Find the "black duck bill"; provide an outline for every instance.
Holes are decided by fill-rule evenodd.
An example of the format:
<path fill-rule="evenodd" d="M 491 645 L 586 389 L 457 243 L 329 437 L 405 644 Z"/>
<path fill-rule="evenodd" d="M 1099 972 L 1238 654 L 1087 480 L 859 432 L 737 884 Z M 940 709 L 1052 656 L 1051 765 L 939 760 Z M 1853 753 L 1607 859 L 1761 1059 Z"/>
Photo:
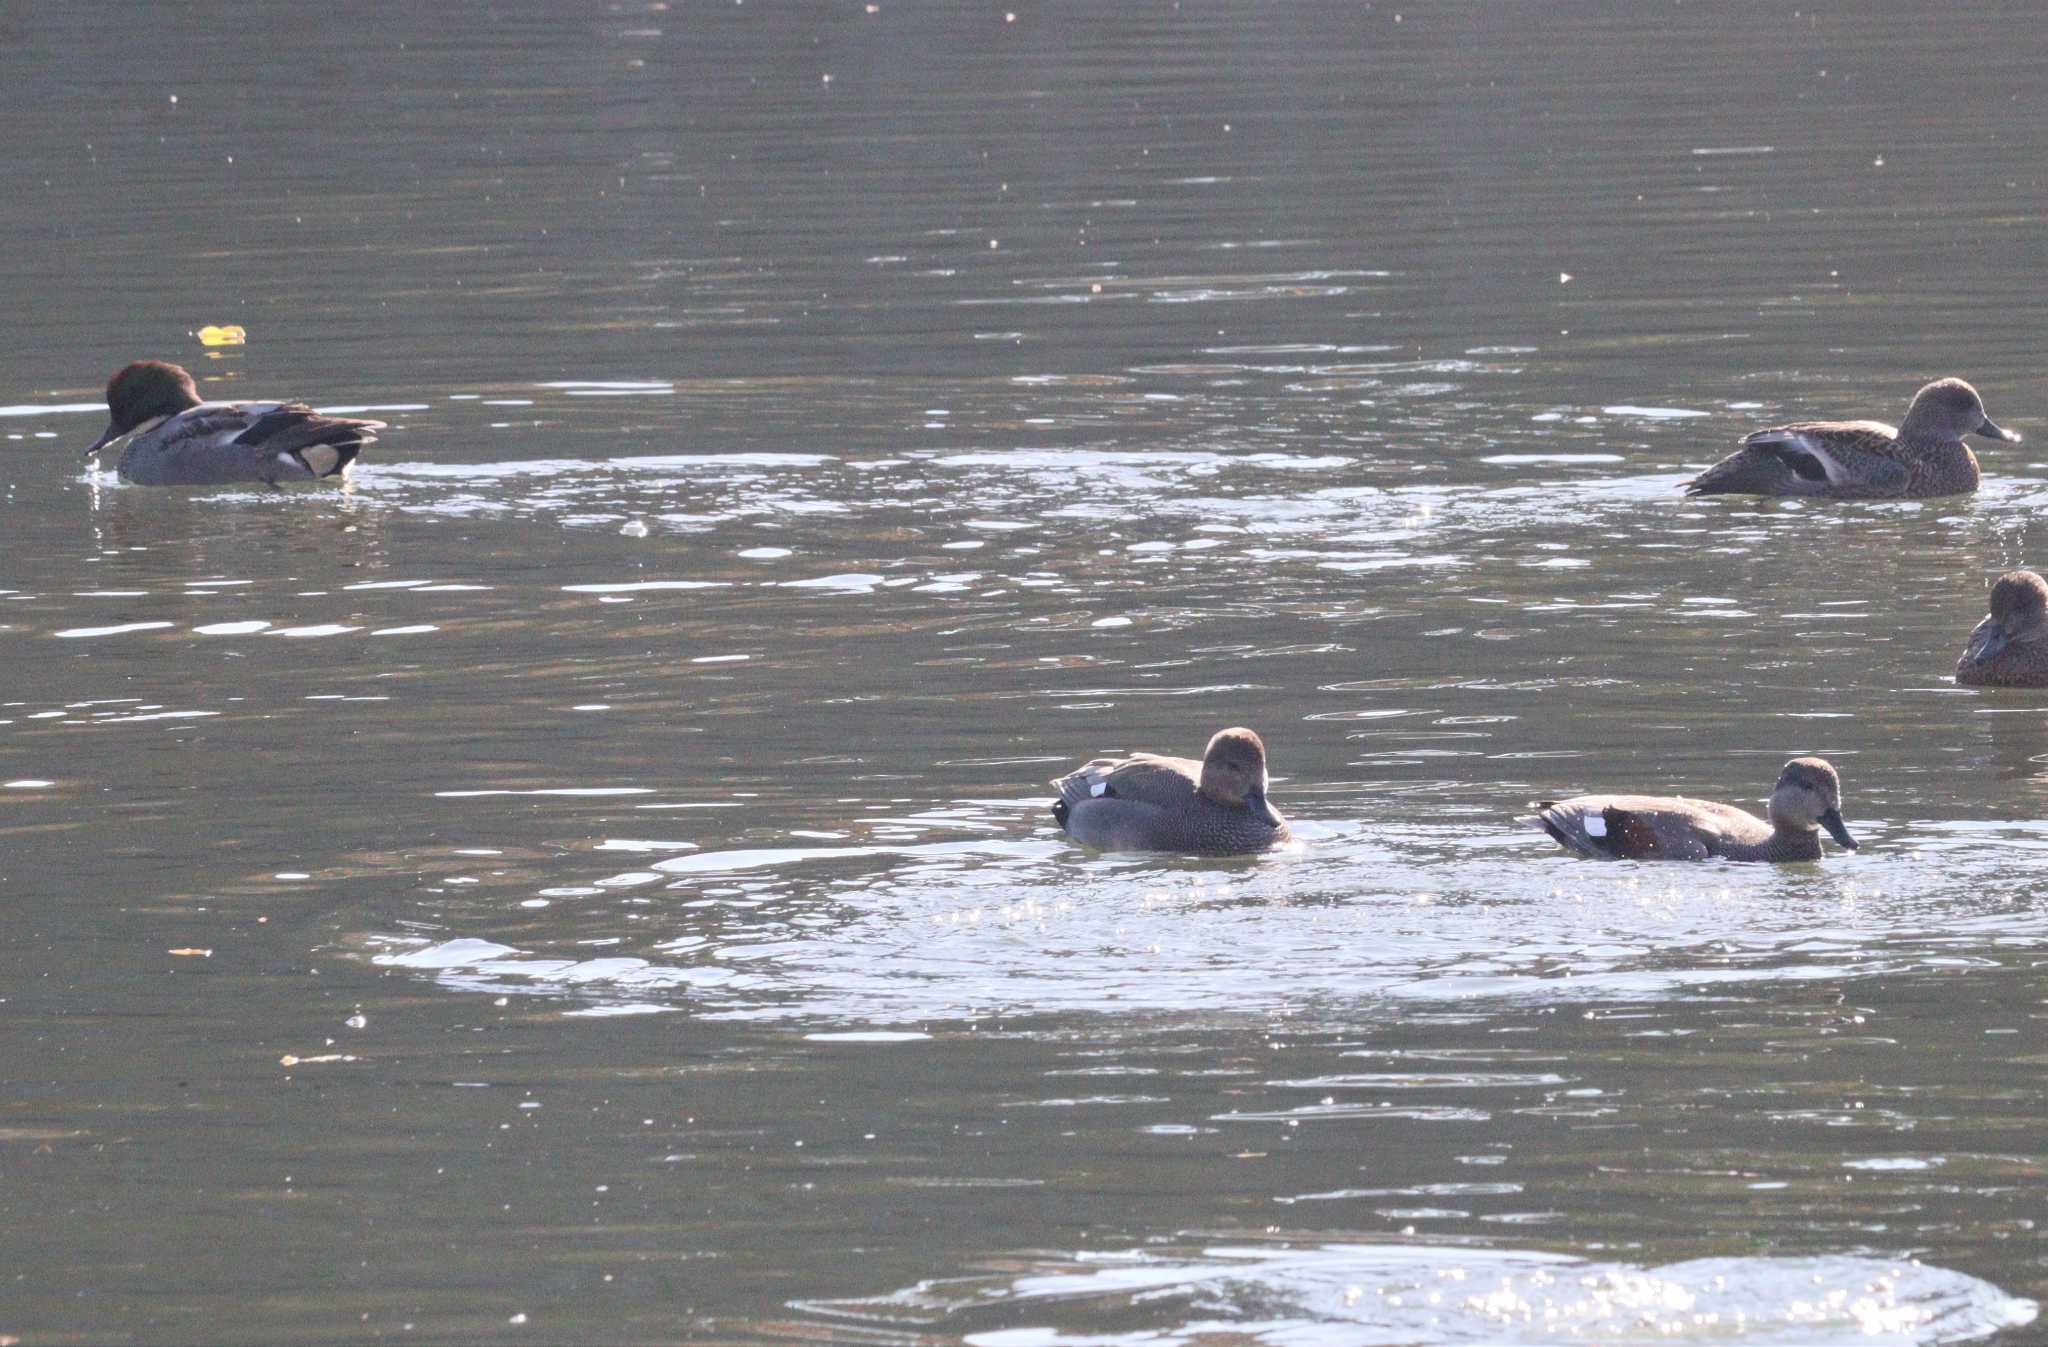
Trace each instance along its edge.
<path fill-rule="evenodd" d="M 2002 625 L 1994 622 L 1987 626 L 1980 639 L 1973 643 L 1965 652 L 1965 660 L 1974 665 L 1987 665 L 2008 649 L 2012 642 L 2012 635 Z"/>
<path fill-rule="evenodd" d="M 120 439 L 129 432 L 115 423 L 110 423 L 104 434 L 83 452 L 82 458 L 92 458 L 110 444 Z"/>

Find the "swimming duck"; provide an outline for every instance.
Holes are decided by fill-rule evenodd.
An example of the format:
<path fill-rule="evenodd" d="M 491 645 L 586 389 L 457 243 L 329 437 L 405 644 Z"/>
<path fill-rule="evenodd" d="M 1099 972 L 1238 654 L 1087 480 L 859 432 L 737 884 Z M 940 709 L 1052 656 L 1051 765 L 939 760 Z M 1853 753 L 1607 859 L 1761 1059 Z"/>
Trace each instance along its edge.
<path fill-rule="evenodd" d="M 1105 850 L 1165 851 L 1211 855 L 1245 854 L 1268 849 L 1291 839 L 1288 824 L 1266 799 L 1268 777 L 1264 744 L 1253 730 L 1234 726 L 1212 736 L 1201 761 L 1146 753 L 1094 760 L 1052 783 L 1061 795 L 1052 807 L 1053 816 L 1070 836 L 1089 846 Z"/>
<path fill-rule="evenodd" d="M 1542 830 L 1567 849 L 1588 858 L 1662 860 L 1813 861 L 1823 856 L 1816 826 L 1824 826 L 1842 848 L 1857 849 L 1840 813 L 1840 780 L 1831 765 L 1819 757 L 1799 757 L 1784 765 L 1769 801 L 1769 823 L 1729 804 L 1676 797 L 1593 795 L 1537 804 L 1540 813 L 1518 820 Z"/>
<path fill-rule="evenodd" d="M 1990 588 L 1989 615 L 1973 629 L 1954 671 L 1957 684 L 1973 686 L 2048 687 L 2048 585 L 2038 573 L 2019 569 L 1999 577 Z"/>
<path fill-rule="evenodd" d="M 146 485 L 195 485 L 246 481 L 275 482 L 341 476 L 385 422 L 322 416 L 305 404 L 286 402 L 203 403 L 189 372 L 172 363 L 149 360 L 131 363 L 114 375 L 106 389 L 111 418 L 107 432 L 84 453 L 89 458 L 125 440 L 117 471 L 123 480 Z"/>
<path fill-rule="evenodd" d="M 1757 431 L 1744 438 L 1742 447 L 1686 484 L 1687 494 L 1741 493 L 1774 496 L 1815 496 L 1838 499 L 1922 498 L 1975 492 L 1981 479 L 1978 462 L 1961 437 L 1972 434 L 2015 443 L 2022 439 L 1989 420 L 1977 391 L 1962 379 L 1944 378 L 1925 385 L 1915 395 L 1899 428 L 1871 421 L 1793 423 Z"/>

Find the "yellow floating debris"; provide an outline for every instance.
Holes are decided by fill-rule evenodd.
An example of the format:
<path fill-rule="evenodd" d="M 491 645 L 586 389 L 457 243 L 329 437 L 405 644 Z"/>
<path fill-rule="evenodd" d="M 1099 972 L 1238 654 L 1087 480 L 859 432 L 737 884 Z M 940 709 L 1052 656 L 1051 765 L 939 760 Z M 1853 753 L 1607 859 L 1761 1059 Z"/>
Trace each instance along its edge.
<path fill-rule="evenodd" d="M 247 339 L 246 329 L 238 325 L 208 325 L 200 329 L 197 334 L 201 344 L 208 347 L 235 346 L 246 344 Z"/>
<path fill-rule="evenodd" d="M 180 957 L 187 957 L 210 958 L 213 952 L 211 948 L 187 947 L 179 947 L 166 950 L 168 955 Z"/>

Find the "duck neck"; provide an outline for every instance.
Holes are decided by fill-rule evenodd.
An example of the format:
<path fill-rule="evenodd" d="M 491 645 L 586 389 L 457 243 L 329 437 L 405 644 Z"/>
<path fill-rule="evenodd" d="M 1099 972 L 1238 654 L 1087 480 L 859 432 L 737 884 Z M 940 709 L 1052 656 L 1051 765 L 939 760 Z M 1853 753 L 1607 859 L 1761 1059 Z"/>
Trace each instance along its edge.
<path fill-rule="evenodd" d="M 1938 417 L 1916 406 L 1910 409 L 1898 428 L 1898 440 L 1930 443 L 1961 444 L 1960 436 L 1951 434 L 1937 424 Z"/>
<path fill-rule="evenodd" d="M 1774 801 L 1768 812 L 1769 821 L 1776 835 L 1788 838 L 1818 838 L 1819 826 L 1816 820 L 1796 816 L 1788 810 L 1779 808 Z"/>

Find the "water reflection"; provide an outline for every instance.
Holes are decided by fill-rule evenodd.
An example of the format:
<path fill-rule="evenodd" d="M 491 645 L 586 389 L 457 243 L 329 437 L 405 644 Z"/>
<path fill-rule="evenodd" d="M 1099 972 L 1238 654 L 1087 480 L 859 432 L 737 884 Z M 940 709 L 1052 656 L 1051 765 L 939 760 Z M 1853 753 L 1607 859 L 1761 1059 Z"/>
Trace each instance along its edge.
<path fill-rule="evenodd" d="M 567 980 L 523 913 L 524 945 L 482 945 L 513 919 L 494 899 L 436 904 L 461 936 L 379 935 L 372 941 L 385 965 L 430 970 L 450 988 L 598 1001 L 743 967 L 747 977 L 683 999 L 694 1014 L 921 1022 L 986 1013 L 1117 1012 L 1136 994 L 1152 1012 L 1258 1012 L 1382 1001 L 1592 1001 L 1690 995 L 1708 987 L 1878 976 L 1947 961 L 1957 946 L 1975 947 L 1986 929 L 2019 946 L 2048 936 L 2039 914 L 2001 901 L 1972 900 L 1942 875 L 1950 860 L 1989 845 L 2039 849 L 2031 829 L 1933 836 L 1877 871 L 1859 861 L 1785 871 L 1713 866 L 1675 876 L 1669 866 L 1592 867 L 1540 856 L 1523 833 L 1405 828 L 1398 837 L 1360 837 L 1356 827 L 1315 827 L 1301 854 L 1230 866 L 1087 858 L 1039 824 L 1026 841 L 1040 802 L 1016 801 L 950 818 L 857 819 L 824 835 L 878 838 L 863 846 L 698 850 L 540 891 L 549 902 L 572 901 L 557 936 L 571 946 L 602 936 L 639 960 L 617 989 L 585 968 Z M 1402 851 L 1470 847 L 1470 861 L 1404 865 Z M 1529 869 L 1526 891 L 1505 896 L 1497 878 L 1504 863 Z M 911 841 L 961 828 L 998 835 L 983 840 Z M 652 852 L 695 844 L 638 842 L 608 847 Z"/>
<path fill-rule="evenodd" d="M 1824 1347 L 1828 1344 L 1921 1344 L 1976 1341 L 2035 1319 L 2036 1307 L 1973 1278 L 1916 1262 L 1855 1258 L 1711 1258 L 1651 1268 L 1526 1252 L 1461 1246 L 1331 1245 L 1216 1246 L 1179 1253 L 1150 1250 L 1078 1258 L 1067 1264 L 1035 1259 L 1025 1271 L 922 1283 L 891 1296 L 802 1306 L 832 1323 L 894 1342 L 939 1331 L 975 1347 L 1036 1347 L 1057 1343 L 1187 1345 L 1223 1339 L 1265 1344 L 1485 1344 L 1726 1342 Z"/>

